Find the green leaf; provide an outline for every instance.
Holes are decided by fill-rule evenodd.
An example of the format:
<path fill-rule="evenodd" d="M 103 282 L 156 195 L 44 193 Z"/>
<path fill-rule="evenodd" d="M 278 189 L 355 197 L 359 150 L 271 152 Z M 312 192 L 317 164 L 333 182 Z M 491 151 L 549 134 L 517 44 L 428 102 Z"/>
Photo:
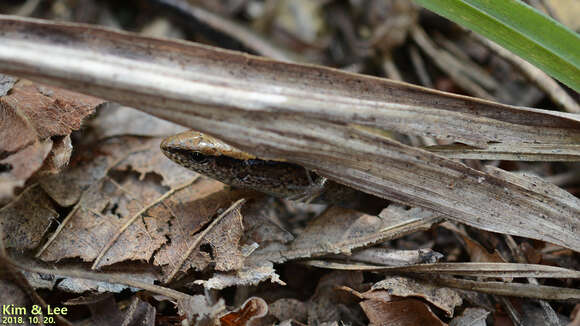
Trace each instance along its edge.
<path fill-rule="evenodd" d="M 580 39 L 578 35 L 561 24 L 518 0 L 414 0 L 422 6 L 439 14 L 492 40 L 533 64 L 578 92 L 580 92 Z"/>

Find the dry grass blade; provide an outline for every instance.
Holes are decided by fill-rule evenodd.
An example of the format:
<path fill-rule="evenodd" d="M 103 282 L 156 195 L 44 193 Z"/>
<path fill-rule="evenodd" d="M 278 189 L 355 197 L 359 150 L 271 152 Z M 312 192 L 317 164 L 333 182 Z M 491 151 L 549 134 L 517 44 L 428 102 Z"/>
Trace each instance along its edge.
<path fill-rule="evenodd" d="M 565 161 L 576 162 L 580 160 L 579 152 L 580 145 L 546 144 L 519 144 L 515 146 L 508 144 L 492 144 L 484 148 L 479 148 L 458 144 L 440 145 L 425 147 L 425 149 L 438 154 L 449 158 L 460 159 L 493 160 L 535 161 Z"/>
<path fill-rule="evenodd" d="M 580 274 L 576 271 L 543 265 L 525 264 L 472 263 L 451 263 L 427 264 L 398 267 L 384 267 L 360 264 L 347 264 L 316 260 L 303 262 L 308 265 L 323 268 L 343 270 L 359 270 L 402 273 L 412 273 L 413 277 L 421 278 L 442 286 L 498 295 L 513 296 L 549 300 L 575 300 L 580 299 L 580 290 L 576 289 L 540 285 L 502 282 L 476 281 L 445 277 L 440 277 L 441 274 L 489 277 L 515 277 L 578 278 Z"/>
<path fill-rule="evenodd" d="M 532 142 L 550 144 L 576 144 L 580 138 L 580 118 L 570 114 L 515 107 L 433 91 L 401 83 L 314 66 L 285 63 L 187 43 L 153 39 L 86 26 L 4 17 L 0 18 L 0 71 L 56 84 L 133 106 L 158 116 L 216 136 L 238 147 L 263 157 L 279 157 L 305 166 L 325 176 L 366 192 L 407 204 L 429 208 L 461 222 L 483 229 L 544 240 L 580 251 L 579 229 L 580 201 L 561 189 L 534 179 L 516 176 L 501 170 L 477 171 L 455 161 L 384 138 L 359 126 L 388 129 L 406 133 L 448 138 L 483 147 L 490 141 L 504 143 Z"/>
<path fill-rule="evenodd" d="M 515 283 L 474 281 L 454 278 L 438 278 L 433 281 L 438 285 L 491 294 L 500 295 L 522 297 L 547 300 L 576 300 L 580 299 L 580 290 L 577 289 L 538 285 Z"/>
<path fill-rule="evenodd" d="M 486 277 L 521 278 L 526 277 L 549 278 L 580 278 L 580 272 L 568 269 L 546 265 L 530 264 L 496 263 L 447 263 L 423 264 L 404 266 L 389 267 L 363 264 L 345 264 L 313 260 L 305 262 L 312 266 L 327 268 L 349 270 L 382 271 L 389 272 L 428 273 L 455 275 Z"/>

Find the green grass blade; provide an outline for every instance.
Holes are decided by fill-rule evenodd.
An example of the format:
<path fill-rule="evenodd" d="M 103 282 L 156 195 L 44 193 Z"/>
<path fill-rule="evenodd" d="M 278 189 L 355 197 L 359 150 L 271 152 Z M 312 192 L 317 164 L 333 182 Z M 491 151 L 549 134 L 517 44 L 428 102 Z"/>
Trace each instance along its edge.
<path fill-rule="evenodd" d="M 480 34 L 492 40 L 538 67 L 560 81 L 580 93 L 580 37 L 575 33 L 556 21 L 544 15 L 533 8 L 518 0 L 415 0 L 420 5 Z"/>

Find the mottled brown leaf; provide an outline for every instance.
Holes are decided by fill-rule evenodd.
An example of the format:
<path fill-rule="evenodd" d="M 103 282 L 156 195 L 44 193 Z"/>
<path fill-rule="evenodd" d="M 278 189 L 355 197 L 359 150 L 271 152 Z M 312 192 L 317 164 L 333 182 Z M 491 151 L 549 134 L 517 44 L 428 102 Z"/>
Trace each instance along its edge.
<path fill-rule="evenodd" d="M 454 309 L 462 304 L 462 298 L 454 290 L 447 288 L 435 286 L 431 284 L 404 277 L 396 276 L 392 277 L 388 277 L 381 281 L 373 285 L 371 291 L 381 290 L 385 290 L 390 294 L 388 295 L 403 297 L 420 297 L 424 299 L 444 311 L 448 317 L 453 317 Z"/>
<path fill-rule="evenodd" d="M 45 260 L 56 260 L 67 258 L 78 257 L 85 261 L 91 261 L 99 255 L 101 249 L 123 224 L 148 203 L 161 196 L 166 190 L 152 173 L 141 181 L 136 173 L 111 172 L 117 162 L 131 156 L 135 152 L 156 148 L 158 140 L 152 139 L 127 138 L 113 138 L 92 148 L 92 152 L 96 154 L 81 158 L 65 172 L 42 180 L 43 187 L 61 205 L 66 206 L 74 204 L 78 205 L 61 224 L 41 253 L 41 258 Z M 167 231 L 166 220 L 144 216 L 130 226 L 119 240 L 119 246 L 113 248 L 115 255 L 104 257 L 110 263 L 126 260 L 147 260 L 154 251 L 166 240 L 164 235 Z M 84 156 L 87 152 L 78 154 Z"/>
<path fill-rule="evenodd" d="M 407 234 L 428 228 L 439 219 L 437 215 L 418 209 L 406 211 L 393 205 L 386 209 L 378 216 L 373 216 L 350 210 L 334 207 L 329 209 L 310 222 L 300 235 L 293 241 L 287 245 L 273 243 L 255 251 L 247 260 L 248 265 L 261 260 L 276 262 L 283 262 L 291 259 L 312 257 L 331 254 L 348 254 L 354 249 L 371 245 L 381 241 L 397 238 Z"/>
<path fill-rule="evenodd" d="M 442 322 L 429 308 L 426 304 L 414 299 L 405 299 L 405 300 L 386 302 L 371 300 L 364 301 L 359 303 L 366 314 L 371 324 L 379 326 L 396 326 L 419 325 L 437 325 L 442 326 L 447 324 Z"/>
<path fill-rule="evenodd" d="M 18 80 L 6 94 L 0 97 L 0 184 L 0 199 L 11 196 L 15 188 L 23 185 L 30 176 L 41 168 L 43 162 L 52 148 L 52 142 L 51 137 L 60 136 L 66 137 L 74 130 L 78 130 L 84 118 L 93 112 L 96 106 L 104 101 L 92 97 L 53 87 L 46 86 L 25 80 Z M 64 166 L 70 157 L 70 141 L 67 145 L 56 139 L 56 148 L 47 164 L 46 171 L 55 172 Z"/>
<path fill-rule="evenodd" d="M 48 229 L 52 221 L 59 216 L 51 200 L 37 184 L 27 189 L 17 197 L 10 203 L 0 209 L 0 223 L 2 235 L 2 240 L 5 246 L 9 248 L 16 248 L 20 250 L 36 248 L 40 243 Z"/>
<path fill-rule="evenodd" d="M 209 263 L 214 262 L 217 270 L 235 270 L 242 267 L 242 257 L 239 246 L 239 242 L 243 226 L 241 216 L 237 210 L 227 215 L 216 225 L 204 235 L 205 230 L 216 216 L 223 210 L 228 208 L 234 201 L 248 194 L 244 191 L 233 191 L 229 189 L 225 189 L 223 184 L 210 179 L 202 179 L 188 190 L 171 198 L 167 204 L 174 213 L 175 218 L 170 225 L 169 236 L 171 242 L 164 245 L 155 256 L 154 264 L 162 266 L 165 274 L 170 275 L 175 274 L 175 267 L 184 272 L 192 268 L 196 270 L 202 270 L 207 267 Z M 198 241 L 198 245 L 189 257 L 185 257 L 191 245 Z M 177 266 L 184 258 L 185 260 L 181 266 Z"/>
<path fill-rule="evenodd" d="M 19 115 L 26 119 L 26 123 L 35 131 L 35 135 L 40 139 L 56 136 L 64 136 L 69 134 L 74 130 L 78 130 L 81 126 L 82 120 L 88 115 L 94 112 L 95 107 L 105 101 L 93 97 L 50 86 L 39 84 L 24 80 L 20 80 L 14 86 L 10 93 L 0 99 L 1 105 L 17 111 Z"/>
<path fill-rule="evenodd" d="M 40 142 L 34 142 L 18 151 L 4 158 L 0 159 L 0 203 L 7 201 L 13 196 L 14 190 L 18 187 L 24 186 L 27 179 L 42 167 L 43 162 L 50 152 L 53 144 L 51 140 L 47 139 L 46 141 Z M 0 125 L 0 134 L 2 129 Z"/>

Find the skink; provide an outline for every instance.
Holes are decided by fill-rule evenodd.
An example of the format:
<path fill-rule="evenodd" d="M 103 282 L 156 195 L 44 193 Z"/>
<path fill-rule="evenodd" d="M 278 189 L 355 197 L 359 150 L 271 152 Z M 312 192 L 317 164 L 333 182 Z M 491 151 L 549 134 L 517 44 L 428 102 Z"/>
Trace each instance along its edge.
<path fill-rule="evenodd" d="M 217 139 L 195 131 L 188 131 L 165 139 L 160 146 L 166 156 L 178 164 L 187 168 L 234 187 L 256 190 L 280 198 L 317 203 L 331 204 L 360 210 L 369 213 L 376 213 L 389 204 L 386 200 L 365 193 L 327 179 L 299 165 L 278 160 L 263 160 L 233 147 Z"/>

